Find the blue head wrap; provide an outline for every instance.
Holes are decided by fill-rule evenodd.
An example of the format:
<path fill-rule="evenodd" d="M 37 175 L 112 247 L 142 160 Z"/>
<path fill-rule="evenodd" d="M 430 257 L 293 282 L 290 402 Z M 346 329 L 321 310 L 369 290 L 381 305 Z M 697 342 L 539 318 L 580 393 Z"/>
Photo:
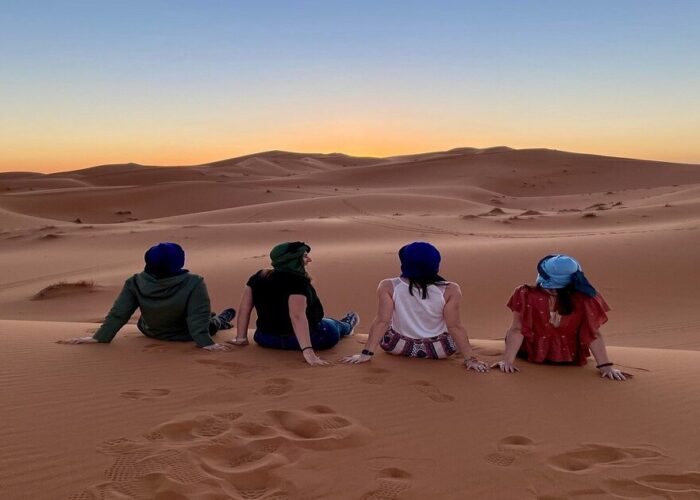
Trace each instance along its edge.
<path fill-rule="evenodd" d="M 432 245 L 426 242 L 413 242 L 402 247 L 399 251 L 399 256 L 401 263 L 401 277 L 417 279 L 424 278 L 436 278 L 443 280 L 438 274 L 441 260 L 440 252 Z"/>
<path fill-rule="evenodd" d="M 160 243 L 152 247 L 146 252 L 144 257 L 146 263 L 144 271 L 159 279 L 165 278 L 185 273 L 188 271 L 183 269 L 185 261 L 185 253 L 181 246 L 175 243 L 166 242 Z"/>
<path fill-rule="evenodd" d="M 546 255 L 537 265 L 538 273 L 536 283 L 543 288 L 554 289 L 558 289 L 571 286 L 576 290 L 589 296 L 594 297 L 597 293 L 594 287 L 590 284 L 582 271 L 579 263 L 573 258 L 567 255 L 561 254 Z"/>

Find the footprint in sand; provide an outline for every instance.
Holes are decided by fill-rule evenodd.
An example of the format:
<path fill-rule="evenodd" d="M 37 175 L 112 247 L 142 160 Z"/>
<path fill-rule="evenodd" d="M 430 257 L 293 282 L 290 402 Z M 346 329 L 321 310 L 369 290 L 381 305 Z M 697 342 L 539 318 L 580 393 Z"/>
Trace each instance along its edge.
<path fill-rule="evenodd" d="M 320 405 L 315 405 L 302 410 L 267 410 L 267 414 L 274 422 L 274 426 L 279 434 L 285 436 L 301 447 L 315 449 L 337 449 L 358 446 L 365 442 L 370 433 L 367 429 L 336 413 L 328 407 Z"/>
<path fill-rule="evenodd" d="M 381 469 L 375 482 L 375 487 L 360 498 L 363 500 L 394 500 L 399 498 L 403 493 L 411 488 L 413 483 L 412 475 L 403 469 L 392 467 Z"/>
<path fill-rule="evenodd" d="M 700 490 L 700 472 L 688 472 L 681 474 L 658 474 L 641 476 L 637 478 L 637 482 L 651 487 L 664 492 L 682 492 L 695 493 L 696 497 Z"/>
<path fill-rule="evenodd" d="M 127 391 L 121 393 L 120 396 L 127 399 L 134 400 L 149 400 L 162 398 L 169 395 L 172 392 L 168 389 L 148 389 L 144 390 L 138 389 Z"/>
<path fill-rule="evenodd" d="M 379 385 L 383 384 L 386 380 L 389 374 L 389 370 L 381 368 L 371 367 L 367 367 L 366 371 L 367 375 L 360 378 L 361 382 L 368 384 L 375 385 Z"/>
<path fill-rule="evenodd" d="M 117 438 L 102 442 L 97 448 L 98 452 L 108 455 L 115 455 L 135 453 L 143 449 L 144 447 L 143 443 L 127 438 Z"/>
<path fill-rule="evenodd" d="M 455 401 L 454 397 L 450 395 L 442 393 L 439 389 L 429 382 L 420 380 L 413 384 L 416 389 L 420 392 L 424 394 L 430 399 L 435 402 L 442 403 L 446 403 Z"/>
<path fill-rule="evenodd" d="M 233 435 L 230 439 L 221 441 L 205 449 L 201 456 L 203 468 L 215 475 L 232 477 L 232 473 L 238 476 L 246 473 L 268 471 L 286 465 L 300 457 L 301 452 L 289 444 L 285 438 L 278 436 L 264 439 L 250 440 Z"/>
<path fill-rule="evenodd" d="M 525 455 L 532 452 L 535 444 L 533 440 L 525 436 L 517 435 L 513 435 L 504 438 L 499 441 L 498 446 L 499 451 L 510 453 L 516 455 Z"/>
<path fill-rule="evenodd" d="M 601 482 L 609 496 L 628 498 L 671 498 L 668 493 L 664 494 L 659 489 L 642 484 L 632 479 L 618 479 L 608 478 Z"/>
<path fill-rule="evenodd" d="M 113 464 L 105 472 L 105 479 L 119 483 L 135 480 L 149 474 L 156 473 L 163 468 L 177 464 L 185 460 L 185 454 L 182 450 L 167 449 L 154 451 L 156 450 L 141 449 L 139 452 L 118 456 Z"/>
<path fill-rule="evenodd" d="M 274 397 L 278 396 L 282 396 L 290 392 L 293 388 L 293 383 L 292 379 L 284 378 L 275 378 L 266 380 L 265 384 L 259 391 L 259 393 L 266 396 L 270 396 Z"/>
<path fill-rule="evenodd" d="M 231 429 L 232 423 L 229 418 L 222 417 L 215 415 L 204 414 L 186 418 L 180 418 L 169 421 L 154 428 L 151 434 L 162 435 L 165 440 L 172 442 L 185 442 L 206 439 L 218 436 Z"/>
<path fill-rule="evenodd" d="M 484 460 L 492 465 L 503 467 L 507 467 L 513 464 L 518 456 L 526 455 L 532 452 L 534 445 L 534 441 L 526 436 L 512 435 L 504 438 L 499 441 L 497 447 L 499 451 L 485 456 Z"/>
<path fill-rule="evenodd" d="M 256 464 L 251 470 L 239 470 L 233 474 L 229 474 L 228 480 L 235 490 L 234 495 L 222 497 L 223 498 L 239 498 L 245 500 L 288 500 L 295 496 L 296 489 L 290 481 L 283 478 L 276 473 L 276 469 L 289 462 L 280 456 L 278 463 L 269 462 Z"/>
<path fill-rule="evenodd" d="M 242 416 L 243 414 L 239 412 L 221 412 L 223 413 L 219 413 L 215 414 L 215 418 L 216 417 L 227 420 L 232 421 L 236 420 Z"/>
<path fill-rule="evenodd" d="M 236 426 L 236 433 L 245 438 L 251 438 L 255 439 L 266 438 L 271 438 L 279 435 L 277 432 L 272 426 L 254 422 L 239 422 Z"/>
<path fill-rule="evenodd" d="M 662 453 L 649 448 L 637 447 L 627 448 L 594 444 L 587 444 L 580 448 L 554 456 L 548 459 L 548 465 L 555 469 L 567 472 L 585 472 L 599 466 L 613 466 L 632 467 L 642 463 L 657 461 L 665 457 Z"/>
<path fill-rule="evenodd" d="M 326 450 L 357 446 L 366 442 L 368 430 L 324 405 L 313 405 L 300 410 L 267 410 L 263 416 L 256 415 L 247 421 L 242 420 L 242 413 L 235 411 L 181 416 L 163 423 L 138 439 L 119 438 L 104 442 L 97 450 L 114 458 L 113 464 L 105 471 L 104 479 L 70 498 L 77 500 L 112 498 L 150 499 L 223 498 L 283 500 L 298 498 L 298 488 L 277 470 L 299 460 L 302 454 L 312 449 Z M 387 468 L 380 471 L 376 488 L 365 496 L 371 499 L 393 499 L 410 486 L 410 474 L 399 469 Z"/>
<path fill-rule="evenodd" d="M 68 500 L 94 500 L 95 498 L 92 494 L 86 491 L 80 493 L 74 494 L 68 497 Z"/>
<path fill-rule="evenodd" d="M 492 453 L 484 457 L 484 460 L 490 464 L 501 467 L 507 467 L 512 465 L 515 461 L 515 456 L 504 453 Z"/>
<path fill-rule="evenodd" d="M 156 441 L 163 440 L 165 437 L 162 433 L 155 431 L 147 433 L 143 437 L 150 441 Z"/>
<path fill-rule="evenodd" d="M 635 479 L 607 479 L 602 483 L 610 494 L 627 498 L 698 498 L 700 494 L 700 472 L 688 472 L 680 474 L 657 474 L 641 476 Z"/>
<path fill-rule="evenodd" d="M 609 496 L 605 490 L 595 487 L 593 488 L 586 488 L 563 492 L 552 495 L 537 495 L 535 500 L 569 500 L 574 498 L 584 500 L 588 499 L 593 500 L 599 500 L 609 498 Z"/>

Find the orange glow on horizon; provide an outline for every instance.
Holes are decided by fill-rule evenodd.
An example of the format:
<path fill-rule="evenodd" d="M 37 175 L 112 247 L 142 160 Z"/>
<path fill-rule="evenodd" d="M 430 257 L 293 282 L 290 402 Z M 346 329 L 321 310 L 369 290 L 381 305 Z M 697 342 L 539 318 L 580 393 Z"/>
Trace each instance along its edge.
<path fill-rule="evenodd" d="M 514 126 L 502 134 L 489 134 L 472 130 L 443 129 L 437 130 L 430 127 L 399 125 L 399 117 L 369 123 L 360 120 L 318 124 L 314 126 L 294 128 L 286 126 L 271 129 L 266 137 L 254 136 L 252 130 L 240 134 L 216 132 L 194 136 L 178 129 L 162 130 L 141 136 L 99 136 L 95 134 L 77 134 L 73 137 L 24 137 L 21 144 L 0 136 L 0 150 L 4 153 L 0 161 L 0 172 L 27 171 L 50 173 L 81 169 L 104 164 L 136 163 L 145 165 L 172 166 L 197 165 L 272 150 L 279 150 L 306 153 L 342 153 L 354 156 L 384 157 L 447 150 L 460 147 L 481 147 L 508 146 L 516 149 L 546 148 L 572 152 L 683 163 L 700 164 L 700 150 L 691 127 L 680 133 L 676 130 L 663 136 L 646 131 L 614 135 L 616 131 L 591 133 L 577 137 L 565 136 L 551 124 L 548 128 L 519 130 Z"/>
<path fill-rule="evenodd" d="M 350 144 L 340 145 L 305 145 L 297 147 L 293 145 L 286 147 L 267 145 L 245 149 L 219 147 L 204 151 L 174 151 L 163 153 L 142 151 L 131 155 L 126 155 L 122 152 L 105 152 L 93 151 L 69 155 L 57 153 L 49 159 L 29 158 L 19 155 L 15 158 L 5 158 L 0 165 L 0 172 L 21 172 L 57 173 L 92 167 L 98 165 L 132 163 L 156 166 L 191 166 L 205 164 L 227 159 L 275 150 L 314 154 L 340 153 L 358 157 L 385 157 L 425 153 L 464 147 L 485 148 L 499 146 L 507 146 L 516 149 L 542 148 L 555 149 L 569 152 L 679 163 L 700 164 L 700 154 L 694 151 L 672 151 L 662 148 L 640 148 L 633 150 L 613 146 L 592 148 L 559 146 L 555 145 L 515 145 L 500 140 L 488 143 L 453 142 L 447 143 L 422 144 L 414 147 L 371 146 L 365 147 Z"/>

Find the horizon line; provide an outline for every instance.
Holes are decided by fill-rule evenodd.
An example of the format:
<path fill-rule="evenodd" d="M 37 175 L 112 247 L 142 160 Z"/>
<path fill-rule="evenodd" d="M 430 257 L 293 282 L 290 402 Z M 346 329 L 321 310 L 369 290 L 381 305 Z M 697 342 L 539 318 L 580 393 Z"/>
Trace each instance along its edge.
<path fill-rule="evenodd" d="M 700 163 L 673 161 L 602 154 L 598 153 L 573 151 L 544 147 L 515 148 L 503 145 L 485 147 L 459 146 L 444 150 L 433 150 L 420 152 L 395 154 L 384 156 L 379 156 L 356 154 L 350 154 L 339 151 L 333 151 L 329 153 L 309 151 L 296 151 L 276 149 L 264 150 L 200 163 L 167 165 L 155 165 L 129 161 L 127 162 L 103 163 L 59 171 L 45 172 L 34 170 L 14 170 L 0 171 L 0 176 L 7 174 L 39 174 L 47 176 L 76 172 L 101 167 L 135 165 L 133 166 L 156 168 L 191 168 L 211 166 L 217 163 L 274 153 L 282 153 L 298 155 L 321 155 L 325 156 L 340 155 L 352 158 L 360 158 L 383 160 L 405 157 L 455 152 L 458 153 L 462 150 L 484 151 L 502 149 L 495 152 L 522 151 L 545 151 L 558 152 L 570 154 L 601 157 L 624 160 L 630 160 L 693 166 L 700 166 Z"/>

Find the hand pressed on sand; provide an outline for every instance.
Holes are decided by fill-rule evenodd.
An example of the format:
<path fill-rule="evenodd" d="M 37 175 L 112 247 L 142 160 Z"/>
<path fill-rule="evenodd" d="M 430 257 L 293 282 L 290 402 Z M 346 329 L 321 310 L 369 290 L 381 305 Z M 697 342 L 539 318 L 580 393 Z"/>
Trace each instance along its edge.
<path fill-rule="evenodd" d="M 82 337 L 76 337 L 67 339 L 63 339 L 56 341 L 56 343 L 63 344 L 87 344 L 98 343 L 98 340 L 91 336 L 84 336 Z"/>

